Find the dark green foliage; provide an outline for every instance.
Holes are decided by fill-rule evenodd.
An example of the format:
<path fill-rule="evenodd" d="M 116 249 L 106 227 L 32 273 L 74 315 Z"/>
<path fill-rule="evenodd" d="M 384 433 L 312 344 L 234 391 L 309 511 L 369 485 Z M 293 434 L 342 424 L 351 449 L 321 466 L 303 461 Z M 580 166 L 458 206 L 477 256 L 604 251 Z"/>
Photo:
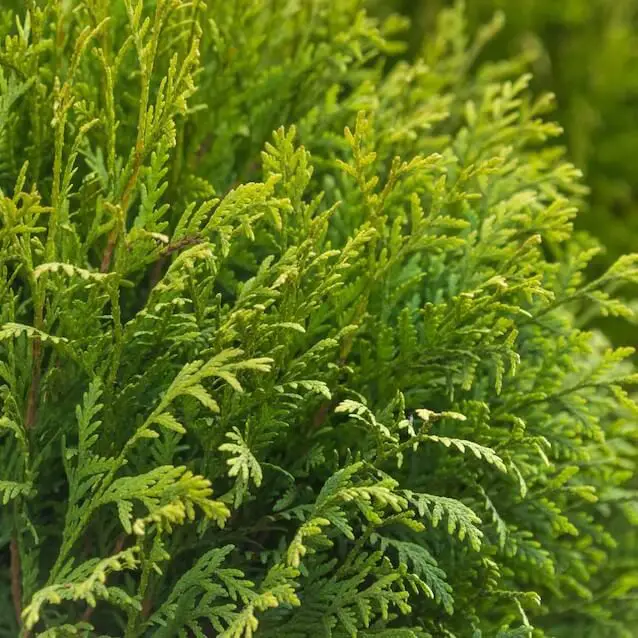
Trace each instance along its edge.
<path fill-rule="evenodd" d="M 635 467 L 638 409 L 624 388 L 638 380 L 628 359 L 631 349 L 612 350 L 601 335 L 578 329 L 590 311 L 623 317 L 632 314 L 611 292 L 638 279 L 638 256 L 624 256 L 593 282 L 582 276 L 597 246 L 571 228 L 582 186 L 577 171 L 551 142 L 560 129 L 543 119 L 551 100 L 532 96 L 520 62 L 475 65 L 493 27 L 468 35 L 461 11 L 445 11 L 421 61 L 399 62 L 404 21 L 395 16 L 380 24 L 362 12 L 359 0 L 195 2 L 85 0 L 6 9 L 2 17 L 0 290 L 1 526 L 0 634 L 4 636 L 160 636 L 417 638 L 447 636 L 631 636 L 637 617 L 638 561 L 623 532 L 638 522 L 638 496 L 629 486 Z"/>

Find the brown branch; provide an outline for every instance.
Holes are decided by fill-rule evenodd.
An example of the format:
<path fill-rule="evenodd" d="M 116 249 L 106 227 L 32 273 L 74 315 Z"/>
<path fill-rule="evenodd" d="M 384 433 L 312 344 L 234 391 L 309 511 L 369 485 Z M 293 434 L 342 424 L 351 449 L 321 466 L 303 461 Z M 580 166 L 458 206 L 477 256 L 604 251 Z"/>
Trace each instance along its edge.
<path fill-rule="evenodd" d="M 17 622 L 20 627 L 21 621 L 22 608 L 21 603 L 22 599 L 21 576 L 21 563 L 17 538 L 14 532 L 10 542 L 10 561 L 11 583 L 11 590 L 14 609 Z"/>
<path fill-rule="evenodd" d="M 150 279 L 150 288 L 153 289 L 157 285 L 160 280 L 162 276 L 162 271 L 165 261 L 165 256 L 160 256 L 158 260 L 154 264 L 151 274 Z"/>
<path fill-rule="evenodd" d="M 182 248 L 188 246 L 196 245 L 201 243 L 202 239 L 197 236 L 188 236 L 169 244 L 163 249 L 162 254 L 163 256 L 167 256 L 173 253 L 178 251 Z"/>
<path fill-rule="evenodd" d="M 101 262 L 100 269 L 100 273 L 105 273 L 109 270 L 112 257 L 115 246 L 117 235 L 117 230 L 113 229 L 109 235 L 108 242 Z"/>
<path fill-rule="evenodd" d="M 150 613 L 152 610 L 152 597 L 148 594 L 144 599 L 142 605 L 141 614 L 141 618 L 145 620 L 149 617 Z"/>
<path fill-rule="evenodd" d="M 189 236 L 168 244 L 161 252 L 160 256 L 154 264 L 150 278 L 150 287 L 154 288 L 160 280 L 162 275 L 162 270 L 168 256 L 184 247 L 189 246 L 196 245 L 202 242 L 202 238 L 195 236 Z"/>
<path fill-rule="evenodd" d="M 327 419 L 331 410 L 331 409 L 335 407 L 336 403 L 335 401 L 326 400 L 322 402 L 312 418 L 311 430 L 316 430 L 320 428 Z"/>
<path fill-rule="evenodd" d="M 33 342 L 31 382 L 28 393 L 27 406 L 25 416 L 25 428 L 27 432 L 33 428 L 37 414 L 38 396 L 40 387 L 41 373 L 41 339 L 36 335 Z"/>

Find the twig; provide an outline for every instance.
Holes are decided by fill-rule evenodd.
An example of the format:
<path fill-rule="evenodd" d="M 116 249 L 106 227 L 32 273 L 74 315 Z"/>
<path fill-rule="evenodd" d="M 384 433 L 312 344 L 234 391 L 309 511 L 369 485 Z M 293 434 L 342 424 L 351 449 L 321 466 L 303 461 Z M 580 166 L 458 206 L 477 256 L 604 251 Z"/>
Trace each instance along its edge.
<path fill-rule="evenodd" d="M 195 236 L 188 236 L 167 245 L 161 252 L 160 256 L 154 264 L 150 279 L 150 287 L 154 288 L 161 278 L 163 267 L 166 261 L 166 257 L 186 246 L 196 245 L 202 242 L 202 238 Z"/>
<path fill-rule="evenodd" d="M 326 400 L 322 402 L 313 416 L 312 421 L 311 429 L 316 430 L 321 427 L 328 417 L 331 409 L 335 407 L 336 403 L 335 401 Z"/>
<path fill-rule="evenodd" d="M 10 541 L 10 560 L 11 582 L 11 590 L 14 609 L 17 622 L 20 627 L 21 619 L 22 609 L 21 602 L 22 598 L 21 579 L 21 564 L 18 543 L 15 532 Z"/>
<path fill-rule="evenodd" d="M 152 598 L 149 593 L 143 600 L 141 612 L 141 618 L 145 620 L 148 618 L 152 609 Z"/>
<path fill-rule="evenodd" d="M 182 248 L 188 246 L 196 245 L 201 243 L 202 239 L 197 236 L 188 236 L 169 244 L 164 248 L 162 252 L 162 256 L 167 256 L 173 253 L 178 251 Z"/>
<path fill-rule="evenodd" d="M 33 428 L 36 419 L 38 398 L 41 376 L 41 339 L 36 335 L 33 342 L 31 383 L 28 392 L 27 407 L 25 415 L 25 428 L 27 432 Z"/>

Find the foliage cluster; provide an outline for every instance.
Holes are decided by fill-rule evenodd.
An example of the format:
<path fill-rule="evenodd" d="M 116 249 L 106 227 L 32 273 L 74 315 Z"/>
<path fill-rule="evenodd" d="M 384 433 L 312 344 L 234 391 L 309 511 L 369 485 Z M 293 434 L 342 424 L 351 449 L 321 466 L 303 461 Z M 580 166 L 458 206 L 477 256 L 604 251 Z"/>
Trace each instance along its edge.
<path fill-rule="evenodd" d="M 638 172 L 633 157 L 638 138 L 638 118 L 636 107 L 638 96 L 638 2 L 634 0 L 571 0 L 563 2 L 548 0 L 523 0 L 513 3 L 506 0 L 474 0 L 466 3 L 468 20 L 474 28 L 500 10 L 505 18 L 503 29 L 487 48 L 487 56 L 495 59 L 512 56 L 526 56 L 534 73 L 536 84 L 557 95 L 557 118 L 565 130 L 565 140 L 573 162 L 584 170 L 591 194 L 587 201 L 588 209 L 580 221 L 602 240 L 608 251 L 605 261 L 609 263 L 622 254 L 635 249 L 638 233 Z M 417 51 L 430 31 L 439 8 L 452 3 L 445 0 L 406 2 L 389 2 L 412 19 L 412 48 Z"/>
<path fill-rule="evenodd" d="M 621 531 L 638 523 L 638 496 L 629 486 L 635 470 L 638 408 L 625 388 L 638 380 L 625 348 L 611 349 L 602 336 L 582 329 L 589 313 L 632 314 L 611 292 L 638 279 L 638 257 L 623 256 L 593 282 L 582 275 L 598 246 L 571 228 L 582 188 L 578 172 L 552 142 L 561 129 L 544 119 L 552 100 L 533 96 L 520 60 L 476 65 L 496 25 L 468 34 L 461 10 L 445 10 L 420 60 L 399 61 L 406 23 L 396 15 L 380 22 L 363 13 L 360 0 L 271 1 L 99 0 L 16 2 L 0 13 L 0 535 L 4 568 L 0 581 L 0 636 L 172 636 L 380 638 L 562 636 L 628 637 L 637 622 L 638 560 Z"/>
<path fill-rule="evenodd" d="M 589 194 L 580 204 L 582 211 L 576 226 L 586 229 L 599 239 L 604 249 L 592 263 L 590 272 L 599 274 L 621 255 L 634 250 L 638 244 L 638 170 L 633 157 L 638 138 L 638 4 L 635 0 L 569 0 L 561 2 L 550 0 L 473 0 L 465 3 L 470 29 L 475 29 L 499 11 L 503 19 L 503 27 L 482 52 L 487 59 L 497 60 L 514 56 L 526 60 L 534 75 L 534 89 L 554 92 L 557 101 L 556 118 L 564 130 L 562 141 L 566 144 L 571 161 L 584 172 Z M 410 17 L 411 27 L 409 38 L 411 55 L 418 56 L 431 32 L 439 10 L 459 0 L 369 0 L 370 8 L 380 16 L 393 8 Z M 634 325 L 607 319 L 596 323 L 612 337 L 614 343 L 636 345 Z M 638 290 L 634 286 L 627 291 L 628 296 L 636 297 Z"/>

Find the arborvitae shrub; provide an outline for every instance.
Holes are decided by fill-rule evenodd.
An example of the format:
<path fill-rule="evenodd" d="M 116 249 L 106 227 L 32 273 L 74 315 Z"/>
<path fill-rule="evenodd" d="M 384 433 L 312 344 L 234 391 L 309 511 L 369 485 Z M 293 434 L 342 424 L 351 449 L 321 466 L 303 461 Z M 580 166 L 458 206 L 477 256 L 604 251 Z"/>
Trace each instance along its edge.
<path fill-rule="evenodd" d="M 560 130 L 542 118 L 551 100 L 532 96 L 516 62 L 475 67 L 476 56 L 493 28 L 467 35 L 460 12 L 444 12 L 420 62 L 399 62 L 402 20 L 378 24 L 360 11 L 361 0 L 134 1 L 29 2 L 26 12 L 17 1 L 1 15 L 0 84 L 0 295 L 2 626 L 3 636 L 158 636 L 422 638 L 426 636 L 631 636 L 638 572 L 626 530 L 638 517 L 638 499 L 626 485 L 634 473 L 637 410 L 623 386 L 636 380 L 626 349 L 610 350 L 600 335 L 584 331 L 592 308 L 618 316 L 630 312 L 608 292 L 638 277 L 638 259 L 625 256 L 594 282 L 581 274 L 597 248 L 590 238 L 572 234 L 573 200 L 581 191 L 577 172 L 551 140 Z"/>
<path fill-rule="evenodd" d="M 553 116 L 565 131 L 561 141 L 565 143 L 570 161 L 583 170 L 589 193 L 579 204 L 580 212 L 575 227 L 585 229 L 599 239 L 603 248 L 587 269 L 591 276 L 598 276 L 621 255 L 634 250 L 638 244 L 638 164 L 634 159 L 638 135 L 638 0 L 368 0 L 372 13 L 383 16 L 396 9 L 410 18 L 411 24 L 407 38 L 410 59 L 418 57 L 427 40 L 441 8 L 464 2 L 470 31 L 476 29 L 499 10 L 504 17 L 504 26 L 480 54 L 483 59 L 497 60 L 513 56 L 525 61 L 533 76 L 532 90 L 556 93 L 556 109 Z M 600 317 L 594 324 L 603 329 L 616 345 L 637 345 L 635 323 Z M 624 294 L 633 297 L 635 311 L 638 287 L 627 288 Z"/>
<path fill-rule="evenodd" d="M 502 10 L 506 17 L 505 27 L 490 43 L 484 55 L 492 59 L 505 56 L 522 55 L 527 58 L 534 73 L 535 85 L 556 92 L 558 108 L 555 117 L 565 129 L 565 141 L 572 161 L 584 170 L 586 181 L 591 191 L 585 210 L 577 222 L 600 238 L 607 251 L 598 260 L 600 267 L 607 266 L 621 254 L 633 250 L 638 243 L 638 164 L 634 160 L 638 134 L 638 0 L 470 0 L 465 2 L 470 25 L 479 25 L 497 10 Z M 376 12 L 387 12 L 394 7 L 412 18 L 410 41 L 413 52 L 418 51 L 426 39 L 440 7 L 453 4 L 459 0 L 370 0 Z M 633 335 L 618 324 L 619 337 L 627 341 Z"/>

